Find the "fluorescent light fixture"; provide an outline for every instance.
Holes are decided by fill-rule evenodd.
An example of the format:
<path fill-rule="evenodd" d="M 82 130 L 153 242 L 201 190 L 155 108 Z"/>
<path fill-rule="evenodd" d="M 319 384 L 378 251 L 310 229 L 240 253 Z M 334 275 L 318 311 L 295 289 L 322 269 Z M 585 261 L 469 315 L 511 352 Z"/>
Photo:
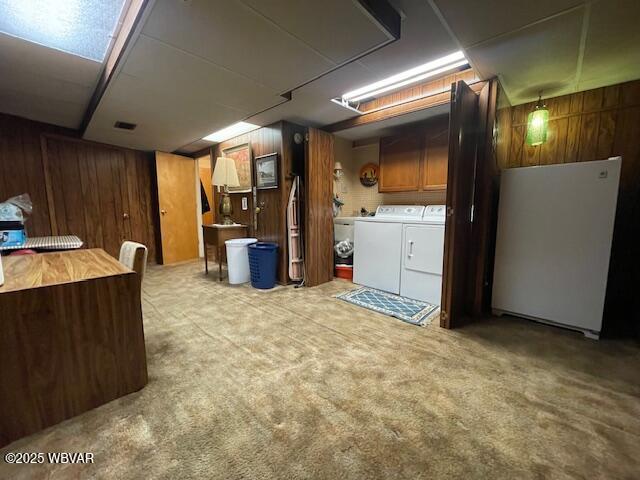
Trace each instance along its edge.
<path fill-rule="evenodd" d="M 120 20 L 125 0 L 0 0 L 0 32 L 31 42 L 98 62 L 103 62 Z"/>
<path fill-rule="evenodd" d="M 341 98 L 343 104 L 358 102 L 381 94 L 389 91 L 409 85 L 463 66 L 469 64 L 461 50 L 457 52 L 413 68 L 365 86 L 343 94 Z"/>
<path fill-rule="evenodd" d="M 241 122 L 236 123 L 231 125 L 204 137 L 203 140 L 220 143 L 221 142 L 259 128 L 259 126 L 246 122 Z"/>

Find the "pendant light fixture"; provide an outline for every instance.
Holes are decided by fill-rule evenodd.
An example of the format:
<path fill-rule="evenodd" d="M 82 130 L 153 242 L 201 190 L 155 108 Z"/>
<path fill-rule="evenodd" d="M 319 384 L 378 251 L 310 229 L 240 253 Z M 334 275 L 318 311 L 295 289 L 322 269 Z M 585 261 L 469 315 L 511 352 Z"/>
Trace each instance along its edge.
<path fill-rule="evenodd" d="M 542 101 L 540 92 L 538 101 L 534 110 L 528 116 L 527 126 L 526 143 L 531 146 L 537 146 L 543 144 L 547 139 L 547 133 L 549 116 L 549 112 L 548 110 Z"/>

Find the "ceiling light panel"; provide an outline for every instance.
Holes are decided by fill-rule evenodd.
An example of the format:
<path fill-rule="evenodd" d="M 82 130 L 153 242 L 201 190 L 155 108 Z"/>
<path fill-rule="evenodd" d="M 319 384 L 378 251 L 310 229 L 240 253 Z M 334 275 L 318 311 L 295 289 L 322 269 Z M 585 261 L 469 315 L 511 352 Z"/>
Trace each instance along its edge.
<path fill-rule="evenodd" d="M 422 80 L 461 66 L 468 63 L 462 51 L 458 51 L 454 53 L 424 64 L 399 73 L 352 91 L 346 93 L 342 95 L 342 100 L 357 101 L 372 97 L 378 94 Z"/>
<path fill-rule="evenodd" d="M 120 18 L 125 0 L 0 0 L 0 32 L 51 48 L 99 62 L 103 62 Z"/>
<path fill-rule="evenodd" d="M 215 132 L 203 138 L 205 140 L 218 143 L 243 134 L 256 129 L 260 126 L 245 122 L 239 122 L 224 128 Z"/>

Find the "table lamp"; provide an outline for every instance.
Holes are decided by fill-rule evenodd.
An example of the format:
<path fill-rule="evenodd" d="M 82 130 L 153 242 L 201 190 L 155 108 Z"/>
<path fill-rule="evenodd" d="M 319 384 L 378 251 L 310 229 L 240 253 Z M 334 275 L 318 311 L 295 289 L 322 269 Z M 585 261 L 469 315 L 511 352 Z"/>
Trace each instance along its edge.
<path fill-rule="evenodd" d="M 219 208 L 219 212 L 223 219 L 222 225 L 233 225 L 234 223 L 229 216 L 233 214 L 233 209 L 229 194 L 228 187 L 236 187 L 240 186 L 235 163 L 232 158 L 218 157 L 215 166 L 212 178 L 212 184 L 219 187 L 223 187 Z"/>

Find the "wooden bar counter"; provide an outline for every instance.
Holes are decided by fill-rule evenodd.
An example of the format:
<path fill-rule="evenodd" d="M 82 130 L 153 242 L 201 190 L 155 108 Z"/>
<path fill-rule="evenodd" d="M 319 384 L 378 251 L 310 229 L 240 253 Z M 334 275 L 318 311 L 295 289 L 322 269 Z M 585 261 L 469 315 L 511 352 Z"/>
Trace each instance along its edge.
<path fill-rule="evenodd" d="M 148 382 L 141 307 L 140 281 L 137 274 L 100 249 L 90 249 L 3 258 L 5 285 L 0 287 L 0 447 L 18 439 L 142 388 Z"/>

